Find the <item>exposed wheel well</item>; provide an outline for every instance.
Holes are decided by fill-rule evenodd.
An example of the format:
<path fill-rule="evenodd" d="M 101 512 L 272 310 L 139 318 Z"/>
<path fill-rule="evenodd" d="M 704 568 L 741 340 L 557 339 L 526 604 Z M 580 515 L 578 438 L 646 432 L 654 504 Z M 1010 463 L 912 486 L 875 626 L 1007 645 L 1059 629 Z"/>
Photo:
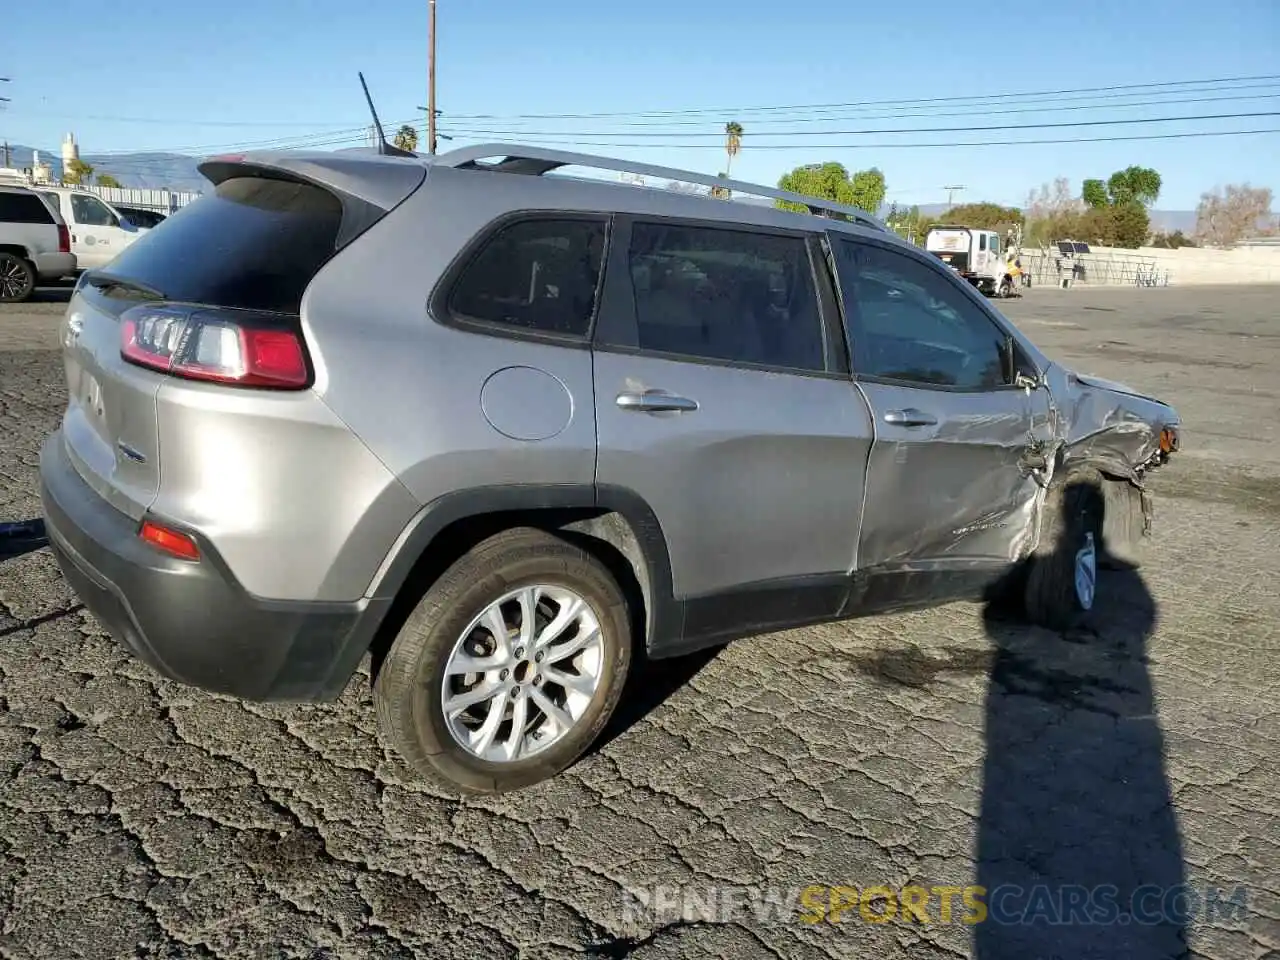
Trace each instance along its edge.
<path fill-rule="evenodd" d="M 649 612 L 652 608 L 652 586 L 644 553 L 639 540 L 628 521 L 620 513 L 591 508 L 545 509 L 500 511 L 465 517 L 448 524 L 434 537 L 414 563 L 370 645 L 372 668 L 375 677 L 391 644 L 420 599 L 449 567 L 480 542 L 504 530 L 519 527 L 531 527 L 557 534 L 588 551 L 605 565 L 617 581 L 627 599 L 632 619 L 633 638 L 639 644 L 644 644 L 649 626 Z"/>
<path fill-rule="evenodd" d="M 0 253 L 7 253 L 12 254 L 26 260 L 30 259 L 28 251 L 22 246 L 10 244 L 0 244 Z"/>

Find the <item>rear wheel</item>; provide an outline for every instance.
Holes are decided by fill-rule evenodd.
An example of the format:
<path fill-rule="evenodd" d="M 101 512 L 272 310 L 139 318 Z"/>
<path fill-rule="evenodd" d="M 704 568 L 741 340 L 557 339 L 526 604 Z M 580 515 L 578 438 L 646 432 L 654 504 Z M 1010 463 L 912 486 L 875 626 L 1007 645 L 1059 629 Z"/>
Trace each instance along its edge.
<path fill-rule="evenodd" d="M 1010 297 L 1013 293 L 1013 287 L 1010 279 L 1006 277 L 1001 283 L 999 289 L 999 296 L 1002 298 Z"/>
<path fill-rule="evenodd" d="M 22 302 L 30 298 L 35 286 L 36 276 L 34 268 L 28 261 L 12 253 L 0 252 L 0 302 Z"/>
<path fill-rule="evenodd" d="M 1030 622 L 1055 630 L 1065 630 L 1077 625 L 1094 606 L 1098 580 L 1098 561 L 1104 512 L 1104 479 L 1092 468 L 1078 468 L 1053 482 L 1046 498 L 1040 542 L 1030 562 L 1025 585 L 1025 611 Z"/>
<path fill-rule="evenodd" d="M 513 529 L 485 540 L 461 558 L 426 592 L 392 645 L 374 683 L 380 727 L 389 743 L 424 776 L 467 794 L 497 793 L 524 787 L 549 778 L 573 763 L 594 741 L 620 700 L 631 658 L 630 620 L 624 595 L 604 565 L 582 549 L 539 529 Z"/>

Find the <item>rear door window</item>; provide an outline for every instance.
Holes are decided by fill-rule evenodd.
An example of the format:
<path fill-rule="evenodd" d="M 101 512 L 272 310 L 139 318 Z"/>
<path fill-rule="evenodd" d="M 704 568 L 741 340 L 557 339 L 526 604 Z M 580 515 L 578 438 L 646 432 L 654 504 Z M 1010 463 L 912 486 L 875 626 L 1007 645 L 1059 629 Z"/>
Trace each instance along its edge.
<path fill-rule="evenodd" d="M 166 220 L 165 230 L 148 232 L 123 250 L 104 272 L 154 288 L 169 300 L 284 313 L 299 313 L 303 292 L 335 250 L 343 213 L 340 201 L 331 193 L 315 185 L 255 177 L 241 177 L 225 180 L 213 191 Z"/>
<path fill-rule="evenodd" d="M 35 193 L 24 191 L 0 191 L 0 222 L 35 224 L 55 224 L 54 217 Z"/>
<path fill-rule="evenodd" d="M 667 223 L 633 223 L 628 258 L 640 349 L 659 353 L 804 371 L 825 370 L 824 332 L 807 245 L 803 238 L 746 230 Z"/>

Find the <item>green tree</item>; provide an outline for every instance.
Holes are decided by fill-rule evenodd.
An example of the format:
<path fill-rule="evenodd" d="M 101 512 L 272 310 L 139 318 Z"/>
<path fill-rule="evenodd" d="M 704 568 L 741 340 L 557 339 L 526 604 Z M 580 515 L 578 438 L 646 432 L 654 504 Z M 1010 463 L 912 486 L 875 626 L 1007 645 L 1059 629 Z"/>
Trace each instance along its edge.
<path fill-rule="evenodd" d="M 94 170 L 93 166 L 76 157 L 65 165 L 62 178 L 65 183 L 73 185 L 82 185 L 90 182 Z"/>
<path fill-rule="evenodd" d="M 410 125 L 406 124 L 399 128 L 393 138 L 393 145 L 397 148 L 411 152 L 415 152 L 418 144 L 418 135 L 416 129 Z"/>
<path fill-rule="evenodd" d="M 101 187 L 110 188 L 121 188 L 122 184 L 112 175 L 104 173 L 96 176 L 96 184 Z"/>
<path fill-rule="evenodd" d="M 778 182 L 779 188 L 803 195 L 824 199 L 859 208 L 873 214 L 878 211 L 885 197 L 886 185 L 883 173 L 877 167 L 857 172 L 851 178 L 847 169 L 837 161 L 800 166 L 783 175 Z M 777 200 L 778 208 L 806 213 L 806 208 L 801 204 Z"/>
<path fill-rule="evenodd" d="M 1089 207 L 1096 208 L 1101 208 L 1109 205 L 1110 201 L 1105 182 L 1099 179 L 1086 179 L 1083 183 L 1082 198 Z"/>
<path fill-rule="evenodd" d="M 1153 204 L 1158 197 L 1162 186 L 1162 178 L 1155 169 L 1131 166 L 1124 170 L 1113 173 L 1107 182 L 1107 192 L 1112 206 L 1133 202 L 1146 206 Z"/>
<path fill-rule="evenodd" d="M 1015 208 L 1002 206 L 991 202 L 980 202 L 955 206 L 941 215 L 940 223 L 963 225 L 979 229 L 995 230 L 1003 234 L 1010 229 L 1023 224 L 1024 218 L 1022 211 Z"/>
<path fill-rule="evenodd" d="M 741 150 L 744 127 L 738 122 L 732 121 L 725 124 L 727 163 L 725 177 L 729 176 L 732 168 L 732 162 Z"/>

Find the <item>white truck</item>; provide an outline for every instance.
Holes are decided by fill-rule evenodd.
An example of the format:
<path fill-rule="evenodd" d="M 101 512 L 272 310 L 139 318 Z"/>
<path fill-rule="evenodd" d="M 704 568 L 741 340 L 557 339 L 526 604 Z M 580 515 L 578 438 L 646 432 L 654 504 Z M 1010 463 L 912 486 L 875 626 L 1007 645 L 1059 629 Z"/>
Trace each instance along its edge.
<path fill-rule="evenodd" d="M 986 295 L 1009 295 L 1012 291 L 1012 282 L 1007 270 L 999 234 L 991 230 L 977 229 L 959 225 L 944 225 L 931 228 L 926 235 L 925 250 L 933 254 Z"/>
<path fill-rule="evenodd" d="M 32 188 L 44 195 L 59 211 L 71 232 L 71 250 L 75 255 L 80 271 L 105 267 L 116 255 L 146 232 L 148 228 L 137 225 L 93 192 L 72 187 L 39 185 Z"/>

